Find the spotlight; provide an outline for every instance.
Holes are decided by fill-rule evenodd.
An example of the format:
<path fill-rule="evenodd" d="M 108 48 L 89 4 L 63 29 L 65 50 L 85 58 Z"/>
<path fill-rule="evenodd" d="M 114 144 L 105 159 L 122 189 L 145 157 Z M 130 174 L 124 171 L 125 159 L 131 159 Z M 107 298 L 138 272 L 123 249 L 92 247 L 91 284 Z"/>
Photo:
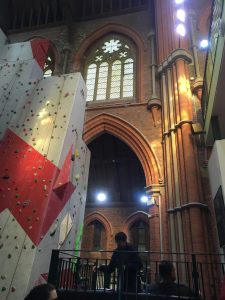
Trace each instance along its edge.
<path fill-rule="evenodd" d="M 175 3 L 178 4 L 178 5 L 183 3 L 185 1 L 183 0 L 175 0 Z"/>
<path fill-rule="evenodd" d="M 208 47 L 209 43 L 207 39 L 204 39 L 200 41 L 200 48 L 204 49 Z"/>
<path fill-rule="evenodd" d="M 147 203 L 148 199 L 148 197 L 146 196 L 142 196 L 141 199 L 142 204 L 143 203 Z"/>
<path fill-rule="evenodd" d="M 184 37 L 186 33 L 186 30 L 184 25 L 180 23 L 180 24 L 177 25 L 176 30 L 176 31 L 179 35 Z"/>
<path fill-rule="evenodd" d="M 106 200 L 106 194 L 101 192 L 102 193 L 98 193 L 96 198 L 97 198 L 98 201 L 103 202 Z"/>
<path fill-rule="evenodd" d="M 179 21 L 184 22 L 185 22 L 186 15 L 184 10 L 182 9 L 178 9 L 176 13 L 176 16 Z"/>

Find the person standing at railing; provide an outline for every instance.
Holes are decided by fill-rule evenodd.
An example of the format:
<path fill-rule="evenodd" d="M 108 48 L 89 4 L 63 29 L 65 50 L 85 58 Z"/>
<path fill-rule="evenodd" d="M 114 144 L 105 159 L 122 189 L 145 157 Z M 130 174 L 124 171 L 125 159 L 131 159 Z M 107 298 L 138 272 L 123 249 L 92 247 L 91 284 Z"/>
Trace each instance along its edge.
<path fill-rule="evenodd" d="M 114 251 L 109 264 L 107 265 L 102 265 L 97 268 L 98 271 L 107 273 L 111 273 L 118 269 L 119 277 L 120 282 L 123 282 L 123 287 L 124 291 L 131 292 L 139 292 L 141 289 L 141 281 L 138 275 L 139 272 L 143 267 L 140 257 L 131 244 L 127 242 L 127 235 L 123 232 L 118 232 L 115 236 L 115 241 L 118 247 Z M 93 270 L 96 271 L 96 266 Z"/>
<path fill-rule="evenodd" d="M 173 265 L 171 262 L 163 260 L 159 265 L 159 275 L 160 279 L 158 283 L 149 286 L 147 289 L 150 294 L 157 295 L 172 295 L 176 296 L 193 297 L 195 298 L 195 294 L 193 290 L 186 286 L 187 285 L 175 283 L 176 278 L 175 274 L 175 270 Z"/>

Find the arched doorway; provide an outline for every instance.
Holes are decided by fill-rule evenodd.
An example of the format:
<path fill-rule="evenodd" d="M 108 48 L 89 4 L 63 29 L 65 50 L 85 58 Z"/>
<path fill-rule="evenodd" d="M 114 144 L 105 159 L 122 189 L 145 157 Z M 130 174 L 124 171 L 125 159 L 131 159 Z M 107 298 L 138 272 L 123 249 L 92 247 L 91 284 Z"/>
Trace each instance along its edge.
<path fill-rule="evenodd" d="M 89 228 L 85 225 L 84 230 L 82 248 L 88 250 L 94 251 L 97 241 L 98 234 L 102 233 L 100 226 L 97 228 L 98 214 L 100 214 L 105 223 L 111 224 L 112 228 L 112 233 L 107 229 L 104 245 L 105 248 L 100 250 L 113 250 L 116 246 L 114 240 L 114 236 L 116 232 L 123 231 L 124 221 L 132 214 L 138 211 L 142 211 L 146 213 L 148 209 L 146 203 L 141 202 L 141 198 L 145 193 L 145 187 L 146 181 L 144 172 L 141 164 L 137 156 L 129 146 L 118 138 L 108 133 L 104 133 L 87 144 L 91 152 L 91 157 L 87 195 L 85 215 L 84 224 L 92 225 L 92 236 L 88 232 Z M 100 192 L 105 193 L 106 197 L 105 201 L 98 201 L 97 196 Z M 96 221 L 92 216 L 91 223 L 87 222 L 90 215 L 93 216 L 96 214 Z M 94 233 L 94 229 L 96 233 L 96 239 L 92 239 Z M 102 248 L 103 243 L 98 247 Z M 90 240 L 94 240 L 91 245 Z"/>

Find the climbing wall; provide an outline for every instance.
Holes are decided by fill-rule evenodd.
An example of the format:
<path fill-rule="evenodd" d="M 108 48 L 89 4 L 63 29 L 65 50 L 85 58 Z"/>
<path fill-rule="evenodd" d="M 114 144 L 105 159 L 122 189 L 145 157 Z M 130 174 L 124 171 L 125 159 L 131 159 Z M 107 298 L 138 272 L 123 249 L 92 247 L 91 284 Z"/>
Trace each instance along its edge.
<path fill-rule="evenodd" d="M 7 39 L 2 30 L 1 29 L 0 27 L 0 54 L 3 49 Z"/>
<path fill-rule="evenodd" d="M 83 221 L 90 154 L 82 139 L 85 105 L 86 90 L 84 81 L 79 73 L 55 77 L 42 78 L 42 72 L 50 42 L 43 40 L 33 40 L 35 41 L 3 46 L 0 53 L 0 188 L 0 299 L 22 299 L 30 288 L 35 284 L 43 282 L 46 278 L 49 267 L 52 249 L 72 249 L 79 244 Z"/>

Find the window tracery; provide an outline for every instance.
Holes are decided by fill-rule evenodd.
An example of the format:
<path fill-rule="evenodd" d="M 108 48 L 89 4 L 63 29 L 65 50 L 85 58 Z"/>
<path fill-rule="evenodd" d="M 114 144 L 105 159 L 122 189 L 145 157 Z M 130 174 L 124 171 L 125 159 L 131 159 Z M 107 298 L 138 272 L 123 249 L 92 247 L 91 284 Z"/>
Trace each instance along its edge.
<path fill-rule="evenodd" d="M 87 56 L 86 71 L 87 101 L 111 100 L 132 99 L 135 97 L 135 71 L 136 53 L 134 44 L 127 38 L 121 35 L 111 34 L 105 37 L 92 47 Z"/>

